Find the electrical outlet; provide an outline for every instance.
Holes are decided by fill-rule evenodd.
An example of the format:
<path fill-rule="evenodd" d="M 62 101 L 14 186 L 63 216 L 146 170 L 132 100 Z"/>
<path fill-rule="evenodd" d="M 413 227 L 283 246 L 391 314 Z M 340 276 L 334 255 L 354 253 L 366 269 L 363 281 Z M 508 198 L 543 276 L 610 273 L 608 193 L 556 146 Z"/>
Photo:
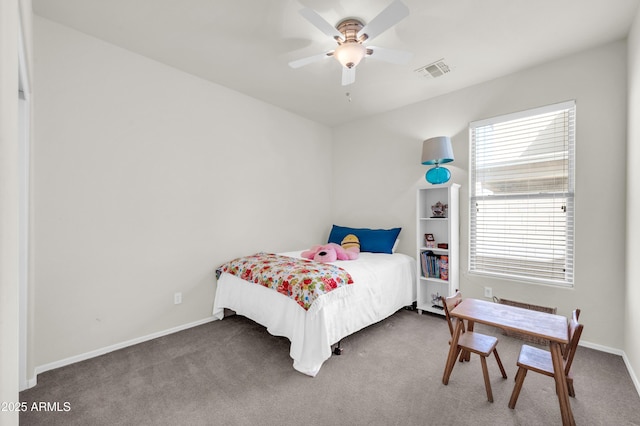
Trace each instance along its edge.
<path fill-rule="evenodd" d="M 492 298 L 493 297 L 492 292 L 492 288 L 490 287 L 484 287 L 484 297 L 488 298 Z"/>
<path fill-rule="evenodd" d="M 174 304 L 181 304 L 182 302 L 182 294 L 179 292 L 178 292 L 174 294 Z"/>

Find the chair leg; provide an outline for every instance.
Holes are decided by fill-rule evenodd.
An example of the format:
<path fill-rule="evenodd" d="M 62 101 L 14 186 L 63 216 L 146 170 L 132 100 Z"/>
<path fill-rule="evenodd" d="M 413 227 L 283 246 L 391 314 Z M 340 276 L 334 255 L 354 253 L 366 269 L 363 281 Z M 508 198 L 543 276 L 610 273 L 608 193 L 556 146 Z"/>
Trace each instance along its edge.
<path fill-rule="evenodd" d="M 502 376 L 505 380 L 507 377 L 507 375 L 504 368 L 500 358 L 496 349 L 494 347 L 493 353 L 494 355 L 500 370 L 502 374 Z"/>
<path fill-rule="evenodd" d="M 567 377 L 567 384 L 569 396 L 576 398 L 575 397 L 575 393 L 573 385 L 573 379 L 569 377 Z"/>
<path fill-rule="evenodd" d="M 461 352 L 463 352 L 461 347 L 459 345 L 456 350 L 456 354 L 454 360 L 458 358 L 459 354 L 461 357 Z M 454 362 L 451 368 L 451 373 L 456 364 L 455 361 Z"/>
<path fill-rule="evenodd" d="M 526 369 L 520 366 L 516 374 L 514 388 L 508 405 L 510 409 L 514 409 L 525 378 L 527 373 Z"/>
<path fill-rule="evenodd" d="M 486 390 L 488 401 L 493 403 L 493 398 L 491 386 L 488 371 L 486 359 L 486 357 L 482 356 L 480 357 L 482 366 Z"/>

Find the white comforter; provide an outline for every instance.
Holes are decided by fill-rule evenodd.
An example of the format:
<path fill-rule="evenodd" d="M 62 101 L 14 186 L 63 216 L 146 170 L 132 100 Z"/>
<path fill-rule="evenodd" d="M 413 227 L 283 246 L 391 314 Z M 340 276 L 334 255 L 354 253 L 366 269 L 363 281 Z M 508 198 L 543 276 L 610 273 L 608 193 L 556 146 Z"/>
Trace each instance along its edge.
<path fill-rule="evenodd" d="M 287 337 L 291 342 L 290 353 L 295 370 L 311 376 L 317 375 L 324 361 L 331 357 L 331 346 L 343 338 L 365 327 L 388 317 L 402 307 L 410 305 L 416 300 L 415 279 L 415 259 L 403 254 L 386 254 L 362 252 L 357 260 L 333 262 L 338 266 L 348 271 L 354 280 L 354 284 L 336 289 L 320 297 L 307 312 L 293 300 L 271 289 L 245 281 L 231 274 L 223 273 L 218 280 L 212 315 L 221 320 L 224 316 L 224 307 L 264 325 L 272 335 Z M 300 258 L 301 251 L 280 254 L 292 257 Z"/>

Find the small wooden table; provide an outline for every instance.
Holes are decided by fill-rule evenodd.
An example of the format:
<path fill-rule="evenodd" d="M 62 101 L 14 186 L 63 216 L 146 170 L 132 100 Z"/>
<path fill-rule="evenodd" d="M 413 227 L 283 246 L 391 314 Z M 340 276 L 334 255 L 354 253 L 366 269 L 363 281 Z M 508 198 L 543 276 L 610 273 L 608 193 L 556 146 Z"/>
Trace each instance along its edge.
<path fill-rule="evenodd" d="M 556 385 L 563 425 L 575 425 L 569 400 L 568 389 L 564 372 L 564 367 L 562 355 L 562 345 L 568 344 L 568 332 L 567 319 L 562 316 L 506 305 L 474 299 L 465 299 L 450 312 L 450 316 L 463 320 L 468 320 L 471 330 L 474 322 L 476 322 L 549 340 L 551 357 L 553 362 Z M 462 330 L 462 321 L 456 321 L 456 326 L 451 343 L 443 377 L 443 384 L 447 385 L 456 360 L 456 349 L 459 337 Z"/>

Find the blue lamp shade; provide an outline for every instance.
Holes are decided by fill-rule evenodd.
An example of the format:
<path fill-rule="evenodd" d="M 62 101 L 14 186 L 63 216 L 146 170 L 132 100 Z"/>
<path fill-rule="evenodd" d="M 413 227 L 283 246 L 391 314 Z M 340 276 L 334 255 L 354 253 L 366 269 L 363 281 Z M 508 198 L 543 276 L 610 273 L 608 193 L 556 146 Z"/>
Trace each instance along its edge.
<path fill-rule="evenodd" d="M 422 157 L 422 165 L 435 165 L 435 167 L 431 169 L 426 173 L 425 177 L 428 182 L 432 184 L 443 184 L 450 180 L 451 175 L 449 170 L 439 165 L 442 164 L 454 161 L 453 151 L 450 138 L 445 136 L 439 136 L 428 139 L 423 142 Z"/>

